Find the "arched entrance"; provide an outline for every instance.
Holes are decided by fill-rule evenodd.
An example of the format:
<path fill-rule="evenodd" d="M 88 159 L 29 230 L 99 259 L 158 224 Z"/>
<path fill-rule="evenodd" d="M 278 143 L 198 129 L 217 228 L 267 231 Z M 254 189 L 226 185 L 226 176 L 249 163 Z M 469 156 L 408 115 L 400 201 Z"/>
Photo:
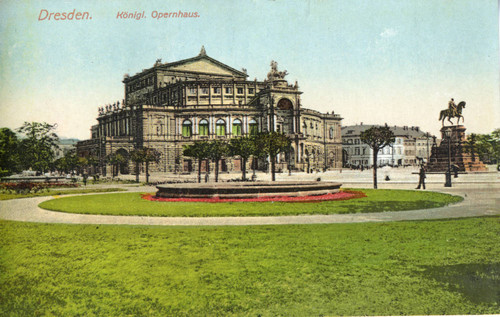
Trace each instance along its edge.
<path fill-rule="evenodd" d="M 281 132 L 285 134 L 290 134 L 294 133 L 294 123 L 293 104 L 290 100 L 286 98 L 281 98 L 278 102 L 276 106 L 276 112 L 278 120 L 277 125 L 277 132 Z"/>

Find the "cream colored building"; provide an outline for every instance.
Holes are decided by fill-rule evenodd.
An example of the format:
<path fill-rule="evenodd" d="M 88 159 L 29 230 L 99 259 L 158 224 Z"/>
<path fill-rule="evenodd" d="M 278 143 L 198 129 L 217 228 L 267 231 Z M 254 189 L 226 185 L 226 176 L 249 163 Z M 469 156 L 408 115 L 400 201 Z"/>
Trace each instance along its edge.
<path fill-rule="evenodd" d="M 340 168 L 342 164 L 341 118 L 338 114 L 322 113 L 302 107 L 298 83 L 290 84 L 285 80 L 286 71 L 278 71 L 276 62 L 271 62 L 271 70 L 264 81 L 248 80 L 246 70 L 239 71 L 208 56 L 203 47 L 198 56 L 176 62 L 164 63 L 159 60 L 151 67 L 132 76 L 126 75 L 123 80 L 125 93 L 124 101 L 99 108 L 98 124 L 92 127 L 91 139 L 79 142 L 77 146 L 80 156 L 96 156 L 100 162 L 100 174 L 111 173 L 105 159 L 109 154 L 117 152 L 128 158 L 130 151 L 144 147 L 153 147 L 162 153 L 161 162 L 152 166 L 152 171 L 165 172 L 188 173 L 193 171 L 196 163 L 192 158 L 183 156 L 183 146 L 196 140 L 229 139 L 253 134 L 258 132 L 277 131 L 286 134 L 292 141 L 293 151 L 289 155 L 279 155 L 277 169 L 287 169 L 289 163 L 293 170 L 320 170 Z M 242 161 L 237 157 L 223 159 L 221 163 L 222 171 L 240 171 Z M 134 171 L 130 162 L 121 166 L 120 172 L 125 174 Z M 260 169 L 268 167 L 265 161 L 257 163 Z"/>

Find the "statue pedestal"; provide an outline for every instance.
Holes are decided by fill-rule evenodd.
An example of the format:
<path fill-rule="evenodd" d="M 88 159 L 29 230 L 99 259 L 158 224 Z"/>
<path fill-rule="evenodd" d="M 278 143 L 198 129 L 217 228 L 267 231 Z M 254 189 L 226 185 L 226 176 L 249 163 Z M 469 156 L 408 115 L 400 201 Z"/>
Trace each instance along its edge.
<path fill-rule="evenodd" d="M 444 127 L 441 130 L 442 137 L 440 147 L 434 146 L 432 149 L 431 156 L 427 165 L 427 172 L 443 172 L 447 171 L 449 162 L 458 168 L 458 171 L 466 172 L 479 171 L 487 171 L 486 167 L 479 159 L 478 155 L 475 153 L 467 153 L 465 147 L 464 147 L 466 139 L 465 132 L 466 128 L 462 125 L 458 125 L 454 126 Z M 449 129 L 451 130 L 450 137 L 447 137 L 445 131 Z"/>

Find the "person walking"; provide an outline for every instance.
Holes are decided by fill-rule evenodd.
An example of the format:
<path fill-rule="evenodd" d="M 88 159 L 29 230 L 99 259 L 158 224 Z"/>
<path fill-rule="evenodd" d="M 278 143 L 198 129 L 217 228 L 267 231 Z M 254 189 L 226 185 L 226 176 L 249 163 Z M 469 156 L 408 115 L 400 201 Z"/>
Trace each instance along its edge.
<path fill-rule="evenodd" d="M 425 181 L 426 175 L 424 165 L 422 164 L 419 171 L 419 183 L 417 188 L 416 186 L 416 189 L 420 189 L 421 187 L 422 186 L 424 190 L 426 189 L 425 186 Z"/>

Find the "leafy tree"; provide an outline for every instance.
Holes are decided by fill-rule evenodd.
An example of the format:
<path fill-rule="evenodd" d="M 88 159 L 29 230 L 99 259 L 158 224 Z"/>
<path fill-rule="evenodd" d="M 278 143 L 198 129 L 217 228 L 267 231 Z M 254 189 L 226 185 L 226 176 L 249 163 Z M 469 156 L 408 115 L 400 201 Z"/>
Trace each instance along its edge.
<path fill-rule="evenodd" d="M 149 164 L 152 162 L 159 163 L 161 158 L 161 153 L 155 149 L 146 147 L 140 149 L 136 149 L 130 152 L 130 157 L 133 162 L 135 162 L 136 166 L 135 168 L 136 182 L 139 182 L 139 178 L 140 172 L 139 164 L 145 163 L 146 172 L 146 183 L 149 183 Z"/>
<path fill-rule="evenodd" d="M 152 162 L 159 164 L 161 157 L 161 153 L 155 149 L 145 147 L 144 149 L 143 147 L 144 155 L 144 161 L 146 169 L 146 183 L 149 183 L 149 164 Z"/>
<path fill-rule="evenodd" d="M 111 153 L 113 154 L 109 154 L 106 158 L 107 163 L 109 163 L 112 167 L 112 178 L 113 178 L 118 175 L 118 172 L 120 164 L 123 164 L 127 162 L 126 158 L 122 155 L 118 153 Z"/>
<path fill-rule="evenodd" d="M 395 136 L 388 126 L 380 127 L 375 127 L 375 126 L 362 132 L 361 133 L 360 138 L 362 142 L 366 144 L 372 149 L 373 153 L 373 176 L 374 188 L 377 189 L 377 162 L 378 152 L 385 147 L 395 142 Z"/>
<path fill-rule="evenodd" d="M 267 154 L 270 158 L 272 178 L 272 181 L 276 181 L 275 176 L 276 156 L 280 153 L 284 152 L 289 151 L 291 144 L 291 140 L 285 135 L 281 133 L 277 132 L 271 132 L 267 133 L 262 133 L 257 136 L 256 142 L 256 146 L 261 147 L 262 151 Z"/>
<path fill-rule="evenodd" d="M 239 138 L 234 138 L 230 140 L 229 151 L 231 156 L 240 156 L 242 161 L 241 163 L 242 175 L 242 181 L 246 180 L 246 166 L 248 158 L 255 153 L 255 143 L 253 138 L 247 137 L 241 137 Z"/>
<path fill-rule="evenodd" d="M 499 163 L 500 153 L 500 129 L 497 129 L 490 134 L 481 134 L 475 135 L 475 149 L 481 160 L 486 163 Z M 466 142 L 465 146 L 467 151 L 469 150 L 467 146 L 472 136 L 472 133 Z"/>
<path fill-rule="evenodd" d="M 64 154 L 64 156 L 56 161 L 56 166 L 58 169 L 63 171 L 67 173 L 72 172 L 79 167 L 79 159 L 76 154 L 76 150 L 75 149 L 71 149 Z"/>
<path fill-rule="evenodd" d="M 256 173 L 256 170 L 258 166 L 258 160 L 260 159 L 264 159 L 266 156 L 265 148 L 263 144 L 265 141 L 265 139 L 261 137 L 262 133 L 258 133 L 251 136 L 251 139 L 253 143 L 253 147 L 252 148 L 253 150 L 252 155 L 253 159 L 252 163 L 253 171 L 253 175 L 257 174 Z"/>
<path fill-rule="evenodd" d="M 136 182 L 139 183 L 140 167 L 140 165 L 143 161 L 144 163 L 144 157 L 145 153 L 144 153 L 143 149 L 135 149 L 130 152 L 130 158 L 135 164 L 135 170 Z"/>
<path fill-rule="evenodd" d="M 80 174 L 83 174 L 85 169 L 89 166 L 89 162 L 87 158 L 83 157 L 78 157 L 77 160 L 77 166 Z"/>
<path fill-rule="evenodd" d="M 476 134 L 473 133 L 468 136 L 466 141 L 464 143 L 464 148 L 466 152 L 467 153 L 471 155 L 473 160 L 475 160 L 475 156 L 478 152 L 478 148 L 477 139 L 478 139 Z"/>
<path fill-rule="evenodd" d="M 50 163 L 54 160 L 55 154 L 55 149 L 58 149 L 58 136 L 53 131 L 57 126 L 46 123 L 32 122 L 25 122 L 17 131 L 25 136 L 20 143 L 20 153 L 22 153 L 20 160 L 21 164 L 24 169 L 32 169 L 36 171 L 43 172 L 49 169 Z"/>
<path fill-rule="evenodd" d="M 99 163 L 99 158 L 94 155 L 90 155 L 87 159 L 87 164 L 92 167 L 93 167 L 94 171 L 92 172 L 96 173 L 96 170 Z"/>
<path fill-rule="evenodd" d="M 492 155 L 494 158 L 495 163 L 500 167 L 500 129 L 495 129 L 491 134 L 491 141 L 492 151 Z"/>
<path fill-rule="evenodd" d="M 229 154 L 229 150 L 227 142 L 220 140 L 214 140 L 210 142 L 209 141 L 208 154 L 208 158 L 214 162 L 215 164 L 215 181 L 218 182 L 219 166 L 219 162 L 221 159 Z"/>
<path fill-rule="evenodd" d="M 19 159 L 18 150 L 20 142 L 15 132 L 14 132 L 8 128 L 0 128 L 0 176 L 7 176 L 19 171 Z"/>
<path fill-rule="evenodd" d="M 184 146 L 183 154 L 184 156 L 193 157 L 197 159 L 198 161 L 198 183 L 201 183 L 201 169 L 202 161 L 208 158 L 209 156 L 210 144 L 206 141 L 195 141 L 194 144 Z"/>

